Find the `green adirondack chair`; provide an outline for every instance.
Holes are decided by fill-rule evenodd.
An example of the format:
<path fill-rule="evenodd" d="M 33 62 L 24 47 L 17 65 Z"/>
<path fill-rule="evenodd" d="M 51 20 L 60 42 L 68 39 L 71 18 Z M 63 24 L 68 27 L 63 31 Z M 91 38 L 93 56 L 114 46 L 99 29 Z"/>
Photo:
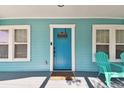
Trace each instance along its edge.
<path fill-rule="evenodd" d="M 123 51 L 120 55 L 121 60 L 124 64 L 124 53 Z"/>
<path fill-rule="evenodd" d="M 108 55 L 106 53 L 102 52 L 97 52 L 96 55 L 96 62 L 98 66 L 98 70 L 99 72 L 98 77 L 101 73 L 105 75 L 105 77 L 106 81 L 105 81 L 108 87 L 111 87 L 111 78 L 119 78 L 124 77 L 124 72 L 112 72 L 110 65 L 110 63 L 108 59 Z M 117 66 L 119 65 L 114 65 Z"/>

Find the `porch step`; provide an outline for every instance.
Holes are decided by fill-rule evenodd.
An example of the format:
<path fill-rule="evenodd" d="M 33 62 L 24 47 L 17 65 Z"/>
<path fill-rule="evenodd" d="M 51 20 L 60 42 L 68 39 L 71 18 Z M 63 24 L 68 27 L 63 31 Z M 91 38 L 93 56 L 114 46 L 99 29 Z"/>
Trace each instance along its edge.
<path fill-rule="evenodd" d="M 53 80 L 73 80 L 74 75 L 73 72 L 52 72 L 51 77 L 50 79 Z"/>

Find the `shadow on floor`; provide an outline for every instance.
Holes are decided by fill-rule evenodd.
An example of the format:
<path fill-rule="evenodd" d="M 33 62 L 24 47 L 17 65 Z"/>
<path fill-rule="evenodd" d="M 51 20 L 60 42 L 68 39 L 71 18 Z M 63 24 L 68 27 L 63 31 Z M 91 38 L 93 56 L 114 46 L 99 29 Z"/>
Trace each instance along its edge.
<path fill-rule="evenodd" d="M 33 71 L 35 72 L 30 71 L 32 72 L 0 72 L 0 81 L 9 80 L 17 79 L 31 77 L 43 77 L 41 76 L 45 77 L 44 76 L 48 77 L 50 74 L 50 72 L 44 71 L 45 72 L 41 71 L 43 72 L 39 71 Z"/>
<path fill-rule="evenodd" d="M 32 71 L 30 72 L 0 72 L 0 81 L 9 80 L 24 78 L 33 77 L 46 77 L 46 78 L 42 84 L 41 84 L 40 88 L 44 88 L 47 84 L 48 83 L 51 76 L 50 77 L 51 73 L 52 72 L 42 71 L 36 71 L 32 72 Z M 88 86 L 90 87 L 88 88 L 103 88 L 107 87 L 105 82 L 105 78 L 104 75 L 101 74 L 98 78 L 97 75 L 99 73 L 95 72 L 76 72 L 74 73 L 76 77 L 84 77 L 85 81 L 86 81 Z M 113 78 L 111 84 L 113 88 L 124 88 L 124 79 L 122 78 L 120 78 L 116 79 L 118 78 Z M 68 77 L 66 77 L 66 81 L 68 84 L 73 83 L 78 83 L 76 84 L 80 83 L 80 80 L 74 81 L 73 82 L 72 78 Z"/>

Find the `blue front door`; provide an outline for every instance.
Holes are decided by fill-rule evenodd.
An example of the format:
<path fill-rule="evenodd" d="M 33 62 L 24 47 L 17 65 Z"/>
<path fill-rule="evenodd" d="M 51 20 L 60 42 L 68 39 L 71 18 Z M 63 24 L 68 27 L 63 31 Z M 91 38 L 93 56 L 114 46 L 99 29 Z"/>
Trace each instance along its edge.
<path fill-rule="evenodd" d="M 54 70 L 71 70 L 71 28 L 55 28 L 53 29 L 54 35 L 53 33 L 54 37 L 54 50 L 53 48 L 54 52 L 53 50 L 54 58 Z"/>

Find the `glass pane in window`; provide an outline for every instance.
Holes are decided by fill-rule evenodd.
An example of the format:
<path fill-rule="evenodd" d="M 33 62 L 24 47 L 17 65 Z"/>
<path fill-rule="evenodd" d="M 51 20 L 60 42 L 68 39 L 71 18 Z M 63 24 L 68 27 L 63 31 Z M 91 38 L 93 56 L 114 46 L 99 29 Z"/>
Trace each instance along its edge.
<path fill-rule="evenodd" d="M 8 58 L 8 45 L 0 45 L 0 58 Z"/>
<path fill-rule="evenodd" d="M 7 43 L 8 41 L 8 30 L 0 30 L 0 43 Z"/>
<path fill-rule="evenodd" d="M 16 29 L 15 32 L 15 42 L 27 42 L 27 29 Z"/>
<path fill-rule="evenodd" d="M 107 53 L 109 57 L 109 45 L 96 45 L 96 52 L 102 51 L 106 53 L 106 55 Z"/>
<path fill-rule="evenodd" d="M 120 55 L 123 51 L 124 53 L 124 45 L 116 45 L 116 59 L 120 59 Z"/>
<path fill-rule="evenodd" d="M 124 43 L 124 30 L 116 30 L 116 43 Z"/>
<path fill-rule="evenodd" d="M 109 43 L 109 30 L 96 30 L 96 43 Z"/>
<path fill-rule="evenodd" d="M 27 58 L 27 45 L 25 44 L 19 44 L 15 45 L 15 58 Z"/>

